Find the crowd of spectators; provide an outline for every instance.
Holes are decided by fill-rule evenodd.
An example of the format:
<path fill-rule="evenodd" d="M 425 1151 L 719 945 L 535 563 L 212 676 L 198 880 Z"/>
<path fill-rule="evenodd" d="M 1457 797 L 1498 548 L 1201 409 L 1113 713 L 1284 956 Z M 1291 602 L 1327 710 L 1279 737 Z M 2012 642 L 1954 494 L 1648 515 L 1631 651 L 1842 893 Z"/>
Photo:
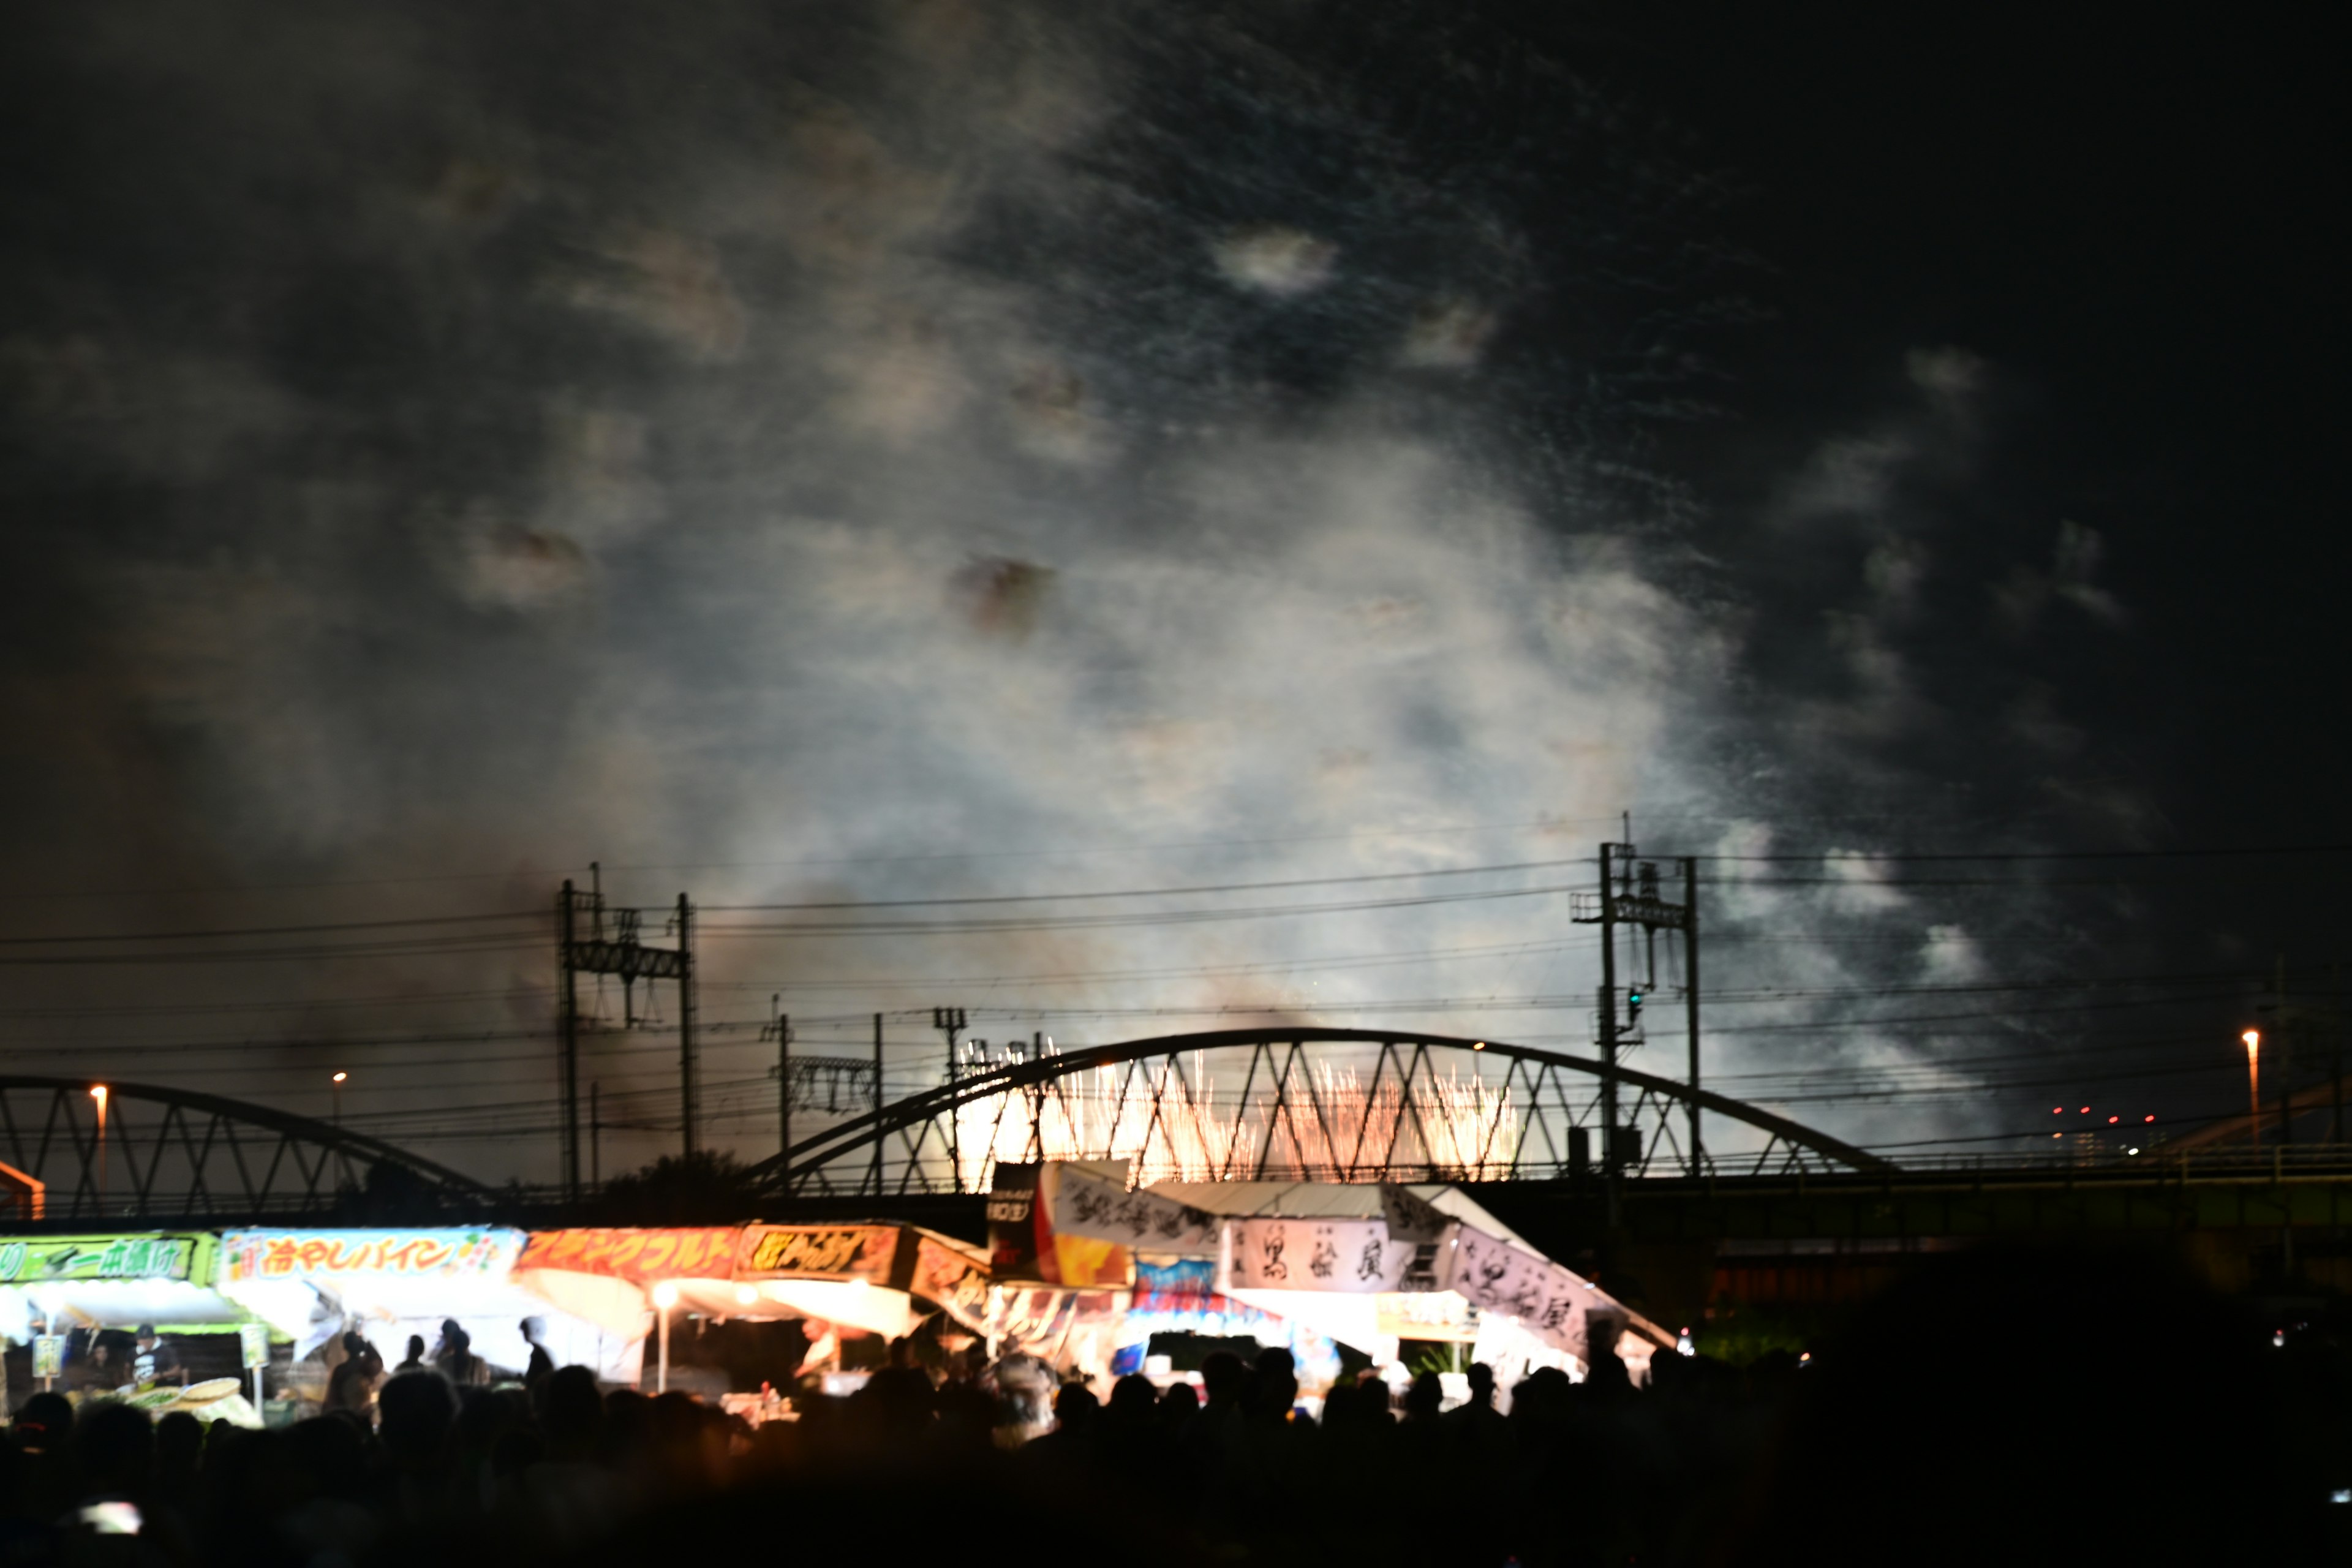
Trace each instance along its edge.
<path fill-rule="evenodd" d="M 2276 1352 L 2167 1275 L 2044 1260 L 2030 1279 L 2051 1313 L 2032 1320 L 2047 1342 L 2011 1336 L 2017 1280 L 1987 1261 L 1922 1272 L 1810 1365 L 1779 1353 L 1744 1366 L 1661 1354 L 1641 1389 L 1608 1357 L 1581 1383 L 1541 1370 L 1506 1391 L 1475 1368 L 1467 1402 L 1447 1410 L 1432 1373 L 1394 1401 L 1377 1380 L 1342 1381 L 1308 1418 L 1287 1352 L 1209 1356 L 1197 1384 L 1122 1377 L 1105 1389 L 1049 1382 L 1050 1415 L 1035 1408 L 1039 1363 L 919 1365 L 904 1342 L 853 1396 L 801 1395 L 797 1419 L 753 1426 L 687 1394 L 604 1389 L 586 1368 L 539 1363 L 518 1383 L 480 1384 L 428 1366 L 362 1373 L 374 1396 L 260 1432 L 45 1394 L 22 1402 L 0 1456 L 0 1568 L 36 1563 L 252 1564 L 346 1568 L 392 1563 L 710 1563 L 759 1561 L 1558 1564 L 2048 1562 L 2106 1550 L 2150 1560 L 2320 1561 L 2351 1539 L 2352 1506 L 2327 1506 L 2347 1456 L 2344 1360 L 2323 1335 Z"/>

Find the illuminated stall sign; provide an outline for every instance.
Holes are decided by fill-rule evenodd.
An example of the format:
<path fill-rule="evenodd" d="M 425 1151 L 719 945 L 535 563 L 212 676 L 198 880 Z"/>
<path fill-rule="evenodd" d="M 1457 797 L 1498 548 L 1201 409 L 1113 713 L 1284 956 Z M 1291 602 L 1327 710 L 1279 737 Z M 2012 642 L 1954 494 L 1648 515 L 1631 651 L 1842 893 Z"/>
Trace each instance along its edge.
<path fill-rule="evenodd" d="M 754 1226 L 744 1227 L 736 1247 L 734 1275 L 739 1279 L 861 1279 L 872 1284 L 905 1287 L 906 1279 L 894 1277 L 903 1251 L 911 1268 L 913 1248 L 900 1248 L 901 1227 L 891 1226 L 856 1225 L 850 1226 Z"/>
<path fill-rule="evenodd" d="M 223 1277 L 229 1283 L 302 1279 L 315 1276 L 360 1274 L 406 1278 L 505 1277 L 513 1268 L 524 1242 L 521 1232 L 499 1228 L 434 1228 L 430 1229 L 301 1231 L 254 1230 L 228 1232 L 222 1241 L 226 1253 Z"/>
<path fill-rule="evenodd" d="M 986 1268 L 960 1251 L 927 1236 L 917 1236 L 915 1260 L 908 1289 L 912 1293 L 936 1302 L 959 1322 L 976 1331 L 986 1332 L 991 1279 Z"/>
<path fill-rule="evenodd" d="M 208 1284 L 211 1240 L 207 1236 L 181 1234 L 14 1239 L 0 1243 L 0 1284 L 37 1284 L 46 1282 L 114 1279 L 191 1280 Z"/>
<path fill-rule="evenodd" d="M 1375 1332 L 1407 1340 L 1474 1342 L 1478 1336 L 1480 1311 L 1459 1295 L 1449 1291 L 1384 1294 L 1375 1297 Z"/>
<path fill-rule="evenodd" d="M 637 1283 L 649 1283 L 669 1279 L 730 1279 L 734 1269 L 740 1230 L 728 1226 L 680 1228 L 576 1228 L 529 1234 L 516 1266 L 517 1269 L 551 1269 L 608 1277 Z"/>

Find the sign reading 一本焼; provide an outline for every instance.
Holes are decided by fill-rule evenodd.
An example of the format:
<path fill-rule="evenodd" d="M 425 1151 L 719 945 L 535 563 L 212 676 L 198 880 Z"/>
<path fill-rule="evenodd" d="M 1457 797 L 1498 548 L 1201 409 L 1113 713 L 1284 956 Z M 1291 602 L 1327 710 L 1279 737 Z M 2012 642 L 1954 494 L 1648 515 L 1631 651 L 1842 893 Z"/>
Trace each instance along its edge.
<path fill-rule="evenodd" d="M 35 1284 L 51 1281 L 106 1279 L 154 1279 L 186 1280 L 195 1277 L 196 1256 L 207 1238 L 186 1235 L 133 1236 L 14 1239 L 0 1244 L 0 1284 Z"/>
<path fill-rule="evenodd" d="M 529 1234 L 516 1266 L 518 1269 L 551 1269 L 604 1276 L 643 1284 L 675 1279 L 730 1279 L 733 1271 L 740 1229 L 729 1226 L 678 1228 L 575 1228 Z"/>
<path fill-rule="evenodd" d="M 824 1279 L 863 1279 L 871 1284 L 890 1285 L 899 1248 L 900 1229 L 896 1226 L 754 1226 L 744 1227 L 737 1246 L 734 1273 L 738 1279 L 773 1278 Z"/>
<path fill-rule="evenodd" d="M 408 1278 L 501 1276 L 511 1270 L 522 1247 L 523 1233 L 503 1228 L 434 1228 L 407 1230 L 232 1231 L 224 1236 L 224 1279 L 230 1283 L 299 1279 L 316 1276 L 363 1274 Z"/>

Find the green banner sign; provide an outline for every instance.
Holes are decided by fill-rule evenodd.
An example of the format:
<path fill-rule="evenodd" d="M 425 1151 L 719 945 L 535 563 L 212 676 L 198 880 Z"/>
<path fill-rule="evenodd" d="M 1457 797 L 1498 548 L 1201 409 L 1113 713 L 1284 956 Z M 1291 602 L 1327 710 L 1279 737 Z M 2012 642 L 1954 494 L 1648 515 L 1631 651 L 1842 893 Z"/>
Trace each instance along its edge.
<path fill-rule="evenodd" d="M 202 1284 L 210 1284 L 211 1238 L 208 1235 L 152 1235 L 18 1238 L 0 1240 L 0 1284 L 32 1285 L 52 1282 L 116 1279 L 191 1280 Z"/>

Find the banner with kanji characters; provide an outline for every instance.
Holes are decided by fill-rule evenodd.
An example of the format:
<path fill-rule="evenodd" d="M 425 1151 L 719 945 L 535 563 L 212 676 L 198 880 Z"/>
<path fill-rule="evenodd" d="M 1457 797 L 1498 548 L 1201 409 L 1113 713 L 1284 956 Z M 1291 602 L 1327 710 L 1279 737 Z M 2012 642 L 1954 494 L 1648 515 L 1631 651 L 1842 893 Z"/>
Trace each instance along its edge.
<path fill-rule="evenodd" d="M 677 1279 L 732 1279 L 735 1265 L 740 1226 L 674 1228 L 577 1228 L 530 1233 L 516 1266 L 519 1269 L 554 1269 L 604 1276 L 643 1284 Z"/>
<path fill-rule="evenodd" d="M 1444 1248 L 1438 1244 L 1417 1244 L 1392 1239 L 1383 1219 L 1257 1217 L 1234 1220 L 1230 1282 L 1234 1289 L 1307 1290 L 1368 1294 L 1442 1288 L 1435 1268 Z"/>
<path fill-rule="evenodd" d="M 201 1234 L 146 1235 L 20 1238 L 0 1242 L 0 1284 L 35 1284 L 56 1281 L 105 1279 L 143 1279 L 191 1281 L 202 1285 L 211 1284 L 212 1237 Z"/>
<path fill-rule="evenodd" d="M 1614 1302 L 1562 1267 L 1465 1226 L 1460 1228 L 1456 1243 L 1451 1289 L 1480 1310 L 1517 1319 L 1521 1326 L 1555 1347 L 1584 1359 L 1585 1315 L 1597 1311 L 1621 1310 Z"/>
<path fill-rule="evenodd" d="M 370 1275 L 409 1278 L 478 1277 L 502 1279 L 512 1271 L 526 1238 L 520 1230 L 493 1228 L 347 1229 L 327 1231 L 245 1230 L 228 1232 L 223 1237 L 223 1280 L 232 1283 L 340 1275 Z"/>
<path fill-rule="evenodd" d="M 1076 1165 L 1056 1164 L 1057 1190 L 1054 1195 L 1053 1222 L 1056 1233 L 1116 1243 L 1135 1250 L 1171 1256 L 1215 1258 L 1220 1252 L 1221 1216 L 1143 1191 L 1131 1191 Z"/>
<path fill-rule="evenodd" d="M 892 1277 L 900 1254 L 901 1226 L 880 1225 L 750 1226 L 743 1228 L 737 1245 L 734 1278 L 746 1280 L 761 1279 L 861 1279 L 875 1285 L 901 1284 Z"/>

